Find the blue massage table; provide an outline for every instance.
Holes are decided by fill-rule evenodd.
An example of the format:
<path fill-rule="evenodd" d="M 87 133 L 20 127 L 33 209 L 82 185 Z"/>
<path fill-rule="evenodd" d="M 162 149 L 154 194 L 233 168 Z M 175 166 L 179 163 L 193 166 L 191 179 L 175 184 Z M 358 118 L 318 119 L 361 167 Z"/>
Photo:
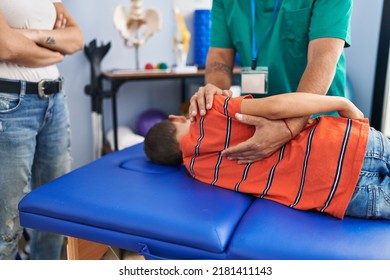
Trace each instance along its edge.
<path fill-rule="evenodd" d="M 22 226 L 54 233 L 137 252 L 147 259 L 268 259 L 272 260 L 285 259 L 385 259 L 390 260 L 390 221 L 368 220 L 349 218 L 341 220 L 322 214 L 291 209 L 276 203 L 197 182 L 189 176 L 184 168 L 161 166 L 153 164 L 144 156 L 142 143 L 110 154 L 51 182 L 28 194 L 19 204 L 20 220 Z"/>

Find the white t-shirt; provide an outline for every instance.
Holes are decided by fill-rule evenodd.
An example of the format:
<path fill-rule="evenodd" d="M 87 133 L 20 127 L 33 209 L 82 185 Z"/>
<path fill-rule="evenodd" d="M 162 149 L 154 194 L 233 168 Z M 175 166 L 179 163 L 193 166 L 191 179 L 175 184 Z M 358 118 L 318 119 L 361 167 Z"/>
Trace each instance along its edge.
<path fill-rule="evenodd" d="M 56 18 L 56 11 L 53 3 L 57 2 L 61 2 L 61 0 L 14 0 L 10 1 L 6 0 L 0 0 L 0 9 L 8 24 L 13 28 L 36 29 L 44 29 L 49 30 L 53 28 Z M 42 79 L 55 79 L 59 77 L 59 72 L 56 65 L 38 68 L 32 68 L 20 66 L 12 63 L 2 62 L 0 60 L 0 77 L 8 79 L 23 80 L 37 82 Z"/>

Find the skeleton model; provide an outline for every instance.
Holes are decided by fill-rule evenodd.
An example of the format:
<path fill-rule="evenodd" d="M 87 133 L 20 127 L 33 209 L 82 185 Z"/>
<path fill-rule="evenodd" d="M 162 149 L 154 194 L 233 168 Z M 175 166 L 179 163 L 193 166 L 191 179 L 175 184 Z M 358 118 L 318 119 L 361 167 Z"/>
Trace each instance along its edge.
<path fill-rule="evenodd" d="M 177 60 L 177 67 L 181 68 L 185 68 L 187 59 L 188 54 L 191 35 L 191 34 L 188 30 L 183 17 L 178 8 L 174 8 L 174 12 L 176 19 L 176 33 L 174 37 L 174 50 L 176 54 Z"/>
<path fill-rule="evenodd" d="M 150 37 L 157 31 L 161 30 L 161 19 L 160 15 L 157 10 L 153 9 L 143 9 L 142 6 L 143 0 L 131 0 L 131 5 L 129 13 L 121 4 L 117 6 L 114 12 L 113 19 L 114 25 L 119 32 L 121 36 L 124 40 L 125 45 L 130 48 L 135 48 L 136 52 L 136 67 L 139 71 L 139 58 L 138 51 L 139 47 L 143 46 Z M 144 31 L 141 35 L 141 31 L 141 26 Z"/>

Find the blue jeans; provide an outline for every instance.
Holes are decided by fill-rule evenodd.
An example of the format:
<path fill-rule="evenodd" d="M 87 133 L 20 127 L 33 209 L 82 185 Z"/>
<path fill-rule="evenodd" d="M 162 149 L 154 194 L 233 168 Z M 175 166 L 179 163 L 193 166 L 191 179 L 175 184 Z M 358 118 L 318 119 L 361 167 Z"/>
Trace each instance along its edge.
<path fill-rule="evenodd" d="M 37 94 L 26 94 L 24 82 L 20 93 L 2 93 L 0 88 L 0 211 L 0 259 L 15 259 L 18 247 L 18 241 L 22 232 L 19 221 L 18 210 L 18 203 L 28 192 L 70 171 L 71 162 L 70 149 L 70 124 L 66 97 L 64 93 L 55 94 L 46 99 L 40 99 Z M 30 241 L 31 250 L 30 259 L 59 259 L 63 242 L 63 236 L 41 232 L 33 231 Z"/>
<path fill-rule="evenodd" d="M 381 133 L 372 128 L 370 128 L 369 137 L 365 157 L 358 182 L 355 191 L 346 211 L 346 216 L 351 216 L 370 219 L 390 219 L 390 142 L 388 138 Z"/>

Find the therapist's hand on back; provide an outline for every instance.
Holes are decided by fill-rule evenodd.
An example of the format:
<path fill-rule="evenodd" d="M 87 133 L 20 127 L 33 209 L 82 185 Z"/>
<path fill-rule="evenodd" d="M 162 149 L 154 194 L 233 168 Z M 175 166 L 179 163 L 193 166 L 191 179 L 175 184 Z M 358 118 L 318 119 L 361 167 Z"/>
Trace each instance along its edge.
<path fill-rule="evenodd" d="M 291 139 L 291 135 L 284 122 L 280 120 L 271 120 L 261 117 L 240 114 L 241 118 L 238 120 L 244 123 L 255 126 L 256 129 L 254 134 L 250 139 L 235 146 L 230 147 L 222 152 L 222 154 L 231 160 L 237 160 L 239 164 L 251 163 L 267 157 L 271 155 Z M 189 115 L 191 120 L 199 113 L 202 117 L 206 114 L 208 109 L 212 108 L 213 99 L 215 94 L 222 95 L 231 96 L 232 92 L 229 90 L 223 90 L 211 84 L 207 84 L 206 86 L 202 87 L 192 96 L 190 100 Z"/>
<path fill-rule="evenodd" d="M 239 114 L 237 119 L 243 123 L 255 126 L 255 132 L 252 137 L 247 140 L 246 141 L 222 151 L 222 155 L 227 157 L 230 160 L 236 160 L 240 164 L 251 163 L 268 157 L 278 150 L 291 139 L 291 135 L 285 124 L 282 120 L 271 120 L 266 118 L 255 116 Z"/>

